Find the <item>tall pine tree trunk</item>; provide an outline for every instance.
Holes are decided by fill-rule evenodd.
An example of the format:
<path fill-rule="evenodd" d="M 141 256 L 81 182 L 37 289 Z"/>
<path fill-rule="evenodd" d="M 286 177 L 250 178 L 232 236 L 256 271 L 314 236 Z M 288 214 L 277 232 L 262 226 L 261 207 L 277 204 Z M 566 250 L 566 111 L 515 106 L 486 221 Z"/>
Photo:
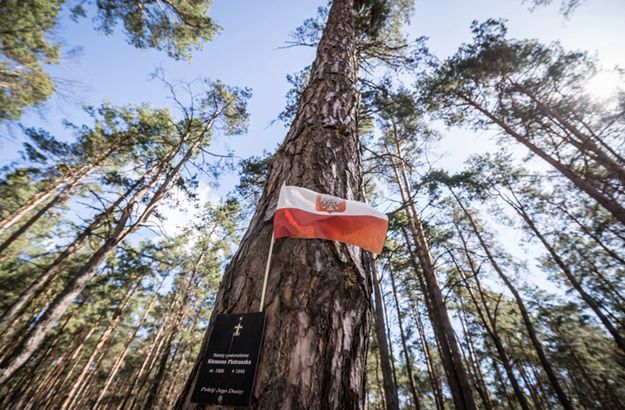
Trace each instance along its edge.
<path fill-rule="evenodd" d="M 441 357 L 456 409 L 463 409 L 472 410 L 476 408 L 471 385 L 451 323 L 436 274 L 432 258 L 422 224 L 417 214 L 410 188 L 409 180 L 403 167 L 403 162 L 397 164 L 394 158 L 392 166 L 403 203 L 408 215 L 413 242 L 416 248 L 416 255 L 419 262 L 425 288 L 423 289 L 429 301 L 428 308 L 433 329 L 441 350 Z M 396 142 L 396 155 L 402 162 L 400 144 Z"/>
<path fill-rule="evenodd" d="M 389 271 L 393 297 L 398 321 L 398 325 L 400 332 L 400 336 L 402 347 L 402 351 L 406 367 L 410 389 L 410 391 L 415 409 L 420 409 L 421 405 L 414 378 L 411 355 L 407 343 L 407 338 L 404 330 L 403 321 L 400 309 L 399 299 L 397 293 L 397 288 L 394 276 L 393 268 L 389 266 Z"/>
<path fill-rule="evenodd" d="M 358 248 L 329 241 L 285 238 L 278 240 L 275 245 L 267 292 L 265 336 L 254 390 L 255 408 L 265 409 L 286 408 L 359 408 L 364 407 L 365 364 L 371 314 L 370 283 L 370 256 Z M 356 83 L 356 47 L 353 0 L 335 0 L 331 6 L 327 24 L 319 44 L 309 83 L 301 95 L 298 111 L 284 142 L 274 157 L 266 185 L 255 214 L 235 256 L 225 272 L 214 310 L 214 315 L 222 313 L 244 313 L 258 310 L 264 271 L 272 229 L 272 221 L 281 185 L 286 183 L 349 199 L 363 200 L 362 178 L 356 122 L 359 99 Z M 199 368 L 200 359 L 206 348 L 205 336 L 200 355 L 178 400 L 177 408 L 201 408 L 190 401 Z"/>
<path fill-rule="evenodd" d="M 382 372 L 382 376 L 385 400 L 387 409 L 399 409 L 399 404 L 396 385 L 394 381 L 389 353 L 389 348 L 385 330 L 386 328 L 384 317 L 382 295 L 380 287 L 380 280 L 375 262 L 373 265 L 373 275 L 372 279 L 373 285 L 375 305 L 375 309 L 374 313 L 375 317 L 375 329 L 380 361 L 380 365 Z"/>

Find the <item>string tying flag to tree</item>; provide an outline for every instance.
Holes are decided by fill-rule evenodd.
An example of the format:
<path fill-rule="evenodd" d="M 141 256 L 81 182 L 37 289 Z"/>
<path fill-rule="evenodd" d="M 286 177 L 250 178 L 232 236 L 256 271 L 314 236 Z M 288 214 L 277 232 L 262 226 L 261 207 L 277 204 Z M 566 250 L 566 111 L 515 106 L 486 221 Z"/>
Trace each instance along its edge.
<path fill-rule="evenodd" d="M 274 219 L 274 239 L 285 237 L 334 240 L 358 246 L 377 254 L 381 253 L 386 235 L 388 224 L 388 217 L 383 213 L 362 202 L 344 199 L 319 193 L 300 187 L 283 185 L 281 189 Z"/>

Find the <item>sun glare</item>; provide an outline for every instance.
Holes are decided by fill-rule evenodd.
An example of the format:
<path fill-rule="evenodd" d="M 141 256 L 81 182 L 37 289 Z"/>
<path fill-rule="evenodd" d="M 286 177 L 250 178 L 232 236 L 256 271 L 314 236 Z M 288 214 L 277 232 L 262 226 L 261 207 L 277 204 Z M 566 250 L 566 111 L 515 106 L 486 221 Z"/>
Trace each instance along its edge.
<path fill-rule="evenodd" d="M 588 82 L 586 87 L 588 93 L 595 97 L 603 99 L 604 98 L 608 98 L 616 94 L 619 89 L 623 89 L 623 78 L 620 73 L 614 70 L 607 71 L 602 71 L 593 76 Z"/>

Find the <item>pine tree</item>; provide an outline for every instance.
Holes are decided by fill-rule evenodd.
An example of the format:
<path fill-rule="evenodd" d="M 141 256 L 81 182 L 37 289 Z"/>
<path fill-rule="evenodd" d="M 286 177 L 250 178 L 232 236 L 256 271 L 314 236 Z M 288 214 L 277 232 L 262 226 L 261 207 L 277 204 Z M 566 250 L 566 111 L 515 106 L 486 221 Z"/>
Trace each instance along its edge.
<path fill-rule="evenodd" d="M 284 239 L 275 243 L 266 305 L 267 319 L 262 356 L 259 364 L 254 395 L 257 408 L 294 407 L 316 407 L 321 406 L 359 408 L 363 406 L 365 384 L 364 377 L 370 316 L 371 293 L 370 256 L 358 249 L 328 241 Z M 345 198 L 363 200 L 357 125 L 359 95 L 356 88 L 357 54 L 355 11 L 371 10 L 370 2 L 355 3 L 350 0 L 333 1 L 312 68 L 309 82 L 301 95 L 297 113 L 283 144 L 274 155 L 265 188 L 249 227 L 232 262 L 226 270 L 214 313 L 252 312 L 259 308 L 262 275 L 272 231 L 271 223 L 281 184 L 296 185 Z M 190 408 L 192 389 L 198 374 L 199 358 L 177 403 L 177 408 Z"/>

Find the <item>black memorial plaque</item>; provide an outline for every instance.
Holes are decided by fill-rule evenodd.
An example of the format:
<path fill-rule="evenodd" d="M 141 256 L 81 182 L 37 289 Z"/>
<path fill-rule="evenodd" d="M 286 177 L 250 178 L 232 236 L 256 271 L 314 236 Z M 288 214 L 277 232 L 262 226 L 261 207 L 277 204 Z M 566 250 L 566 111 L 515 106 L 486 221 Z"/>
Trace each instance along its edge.
<path fill-rule="evenodd" d="M 263 338 L 265 321 L 265 312 L 244 314 L 226 314 L 218 315 L 208 341 L 207 347 L 203 355 L 198 377 L 193 391 L 192 402 L 199 403 L 229 406 L 249 406 L 251 402 L 259 356 Z"/>

